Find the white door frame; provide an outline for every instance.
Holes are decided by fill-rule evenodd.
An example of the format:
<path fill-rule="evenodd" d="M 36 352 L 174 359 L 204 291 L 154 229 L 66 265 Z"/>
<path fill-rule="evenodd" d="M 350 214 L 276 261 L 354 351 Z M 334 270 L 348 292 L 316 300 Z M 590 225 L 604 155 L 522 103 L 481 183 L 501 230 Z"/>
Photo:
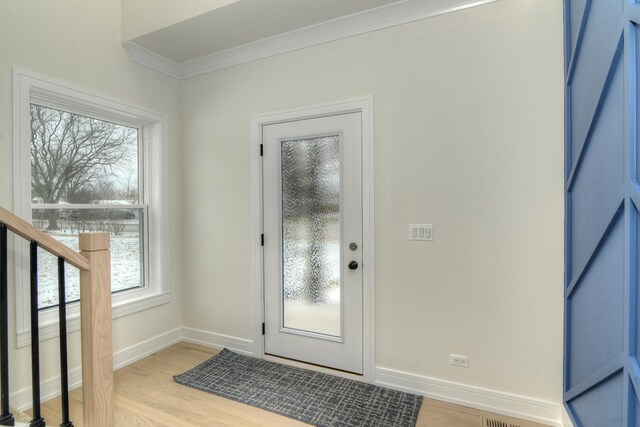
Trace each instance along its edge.
<path fill-rule="evenodd" d="M 253 340 L 254 356 L 264 358 L 264 338 L 262 334 L 262 324 L 264 320 L 264 288 L 263 265 L 263 248 L 261 244 L 261 235 L 264 231 L 263 226 L 262 162 L 260 155 L 260 144 L 262 144 L 262 127 L 270 124 L 357 112 L 362 113 L 362 157 L 363 239 L 362 243 L 363 253 L 362 271 L 363 275 L 363 380 L 369 383 L 374 383 L 375 361 L 375 276 L 374 227 L 374 151 L 373 96 L 295 108 L 282 111 L 260 114 L 252 116 L 252 215 L 253 229 L 251 245 L 253 249 L 253 275 L 254 303 L 253 312 L 255 316 L 253 320 L 254 328 Z"/>

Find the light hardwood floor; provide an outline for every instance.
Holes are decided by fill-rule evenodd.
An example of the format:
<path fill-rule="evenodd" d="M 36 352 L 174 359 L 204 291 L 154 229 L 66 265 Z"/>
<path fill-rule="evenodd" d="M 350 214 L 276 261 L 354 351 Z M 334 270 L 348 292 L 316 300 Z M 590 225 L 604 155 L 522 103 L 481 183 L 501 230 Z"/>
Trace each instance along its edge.
<path fill-rule="evenodd" d="M 172 376 L 183 372 L 195 366 L 218 352 L 218 350 L 188 343 L 181 342 L 115 372 L 115 426 L 275 426 L 282 427 L 307 425 L 300 422 L 266 411 L 180 385 L 174 382 Z M 494 416 L 500 420 L 509 422 L 521 427 L 541 427 L 541 425 L 497 415 L 429 399 L 425 399 L 421 409 L 417 427 L 484 427 L 483 416 Z M 59 425 L 61 416 L 60 399 L 56 398 L 45 403 L 41 410 L 48 426 Z M 76 427 L 82 427 L 82 394 L 80 388 L 70 392 L 70 405 L 71 419 Z"/>

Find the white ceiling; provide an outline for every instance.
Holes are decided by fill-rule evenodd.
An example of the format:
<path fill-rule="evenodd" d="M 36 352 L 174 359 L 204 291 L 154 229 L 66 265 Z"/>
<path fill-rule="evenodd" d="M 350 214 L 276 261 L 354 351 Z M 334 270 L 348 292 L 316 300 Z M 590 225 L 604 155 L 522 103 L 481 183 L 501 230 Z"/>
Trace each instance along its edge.
<path fill-rule="evenodd" d="M 406 1 L 390 0 L 240 0 L 211 11 L 131 40 L 135 44 L 179 64 L 278 35 L 335 19 L 373 9 L 394 3 L 402 3 Z"/>

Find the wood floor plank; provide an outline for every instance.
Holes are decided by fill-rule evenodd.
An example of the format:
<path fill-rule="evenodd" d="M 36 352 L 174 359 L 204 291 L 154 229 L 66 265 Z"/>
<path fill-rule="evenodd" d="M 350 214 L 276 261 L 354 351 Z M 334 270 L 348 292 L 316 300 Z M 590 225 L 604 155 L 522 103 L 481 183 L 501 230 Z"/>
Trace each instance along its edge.
<path fill-rule="evenodd" d="M 451 426 L 462 427 L 478 427 L 482 425 L 482 416 L 479 411 L 455 405 L 440 402 L 429 399 L 424 399 L 416 427 L 447 427 Z"/>
<path fill-rule="evenodd" d="M 306 424 L 277 414 L 187 387 L 173 382 L 173 375 L 183 373 L 216 354 L 219 350 L 185 342 L 181 342 L 116 371 L 114 375 L 115 388 L 114 405 L 114 415 L 116 426 L 157 426 L 161 427 L 214 426 L 218 427 L 247 426 L 259 426 L 298 427 Z M 417 427 L 482 427 L 483 416 L 492 415 L 478 410 L 425 398 L 417 422 Z M 83 427 L 82 416 L 82 389 L 75 389 L 70 394 L 70 408 L 71 418 L 76 427 Z M 42 408 L 42 413 L 48 425 L 59 425 L 61 420 L 60 399 L 56 398 L 45 403 Z M 520 427 L 543 427 L 542 425 L 518 420 Z M 515 420 L 514 419 L 495 415 L 501 419 Z"/>

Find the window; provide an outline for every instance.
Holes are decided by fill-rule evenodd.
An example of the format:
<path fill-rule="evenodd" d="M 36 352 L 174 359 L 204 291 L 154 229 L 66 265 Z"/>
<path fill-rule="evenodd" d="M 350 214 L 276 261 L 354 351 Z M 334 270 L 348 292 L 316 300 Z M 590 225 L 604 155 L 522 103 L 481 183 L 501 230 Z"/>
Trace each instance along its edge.
<path fill-rule="evenodd" d="M 166 255 L 166 174 L 162 173 L 165 161 L 166 131 L 166 116 L 133 107 L 16 70 L 14 74 L 14 96 L 15 206 L 16 213 L 50 235 L 73 249 L 78 251 L 78 234 L 84 232 L 109 232 L 111 236 L 111 268 L 114 318 L 168 302 Z M 39 251 L 39 302 L 42 339 L 56 336 L 57 309 L 49 309 L 57 304 L 57 263 L 55 258 L 44 251 Z M 16 249 L 16 295 L 18 346 L 27 345 L 29 338 L 29 276 L 26 243 L 18 243 Z M 79 271 L 70 267 L 66 269 L 69 330 L 79 329 Z"/>
<path fill-rule="evenodd" d="M 140 139 L 143 130 L 32 103 L 30 107 L 31 125 L 31 183 L 32 221 L 35 226 L 71 248 L 78 250 L 78 235 L 82 232 L 108 232 L 111 236 L 111 272 L 113 292 L 145 286 L 145 218 L 147 210 L 141 185 L 144 167 L 141 161 L 144 155 Z M 39 306 L 42 310 L 58 303 L 57 259 L 41 249 L 39 256 Z M 67 269 L 67 302 L 79 301 L 79 272 L 75 269 Z"/>

